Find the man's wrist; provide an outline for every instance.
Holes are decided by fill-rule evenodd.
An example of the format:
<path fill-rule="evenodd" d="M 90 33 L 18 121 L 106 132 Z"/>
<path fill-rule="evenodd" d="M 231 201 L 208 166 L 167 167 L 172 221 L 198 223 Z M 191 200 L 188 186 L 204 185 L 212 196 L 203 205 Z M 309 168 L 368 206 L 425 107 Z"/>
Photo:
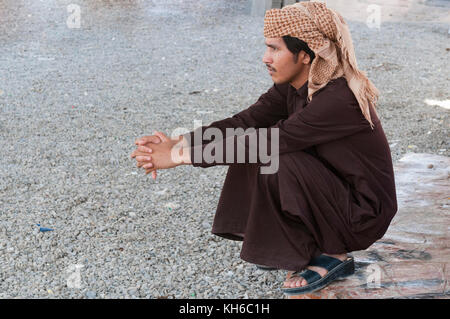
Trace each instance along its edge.
<path fill-rule="evenodd" d="M 180 164 L 188 165 L 192 164 L 191 159 L 190 152 L 190 148 L 183 148 L 182 153 L 183 151 L 182 159 L 182 163 Z"/>
<path fill-rule="evenodd" d="M 178 136 L 178 143 L 177 141 L 178 147 L 178 153 L 179 159 L 177 162 L 177 166 L 180 165 L 187 165 L 191 164 L 190 147 L 189 143 L 183 135 Z"/>

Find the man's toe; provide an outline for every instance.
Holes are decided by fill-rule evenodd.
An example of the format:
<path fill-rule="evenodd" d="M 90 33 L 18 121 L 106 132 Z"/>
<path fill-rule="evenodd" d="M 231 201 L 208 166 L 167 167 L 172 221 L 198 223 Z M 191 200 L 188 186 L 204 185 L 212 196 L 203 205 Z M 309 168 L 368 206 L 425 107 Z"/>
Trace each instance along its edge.
<path fill-rule="evenodd" d="M 292 274 L 294 273 L 289 273 L 285 282 L 284 283 L 284 287 L 289 288 L 295 288 L 302 287 L 308 284 L 306 280 L 302 277 L 294 275 Z"/>
<path fill-rule="evenodd" d="M 295 288 L 303 286 L 303 283 L 304 279 L 300 277 L 299 277 L 294 280 L 293 280 L 291 284 L 291 288 Z"/>

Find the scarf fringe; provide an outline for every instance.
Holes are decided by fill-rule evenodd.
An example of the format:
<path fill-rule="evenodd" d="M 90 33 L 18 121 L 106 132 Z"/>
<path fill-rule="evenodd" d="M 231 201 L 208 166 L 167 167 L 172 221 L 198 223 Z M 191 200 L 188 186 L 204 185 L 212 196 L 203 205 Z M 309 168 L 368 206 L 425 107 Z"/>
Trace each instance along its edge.
<path fill-rule="evenodd" d="M 357 63 L 353 44 L 348 26 L 340 14 L 331 9 L 328 9 L 331 11 L 334 23 L 336 27 L 336 44 L 340 50 L 342 59 L 342 63 L 344 67 L 344 72 L 349 84 L 351 79 L 355 77 L 360 85 L 355 93 L 355 88 L 351 87 L 359 103 L 363 115 L 370 124 L 371 128 L 374 128 L 370 113 L 370 107 L 372 106 L 375 113 L 376 113 L 376 104 L 379 95 L 379 91 L 369 79 L 364 71 L 359 70 Z M 346 72 L 348 70 L 351 72 Z"/>

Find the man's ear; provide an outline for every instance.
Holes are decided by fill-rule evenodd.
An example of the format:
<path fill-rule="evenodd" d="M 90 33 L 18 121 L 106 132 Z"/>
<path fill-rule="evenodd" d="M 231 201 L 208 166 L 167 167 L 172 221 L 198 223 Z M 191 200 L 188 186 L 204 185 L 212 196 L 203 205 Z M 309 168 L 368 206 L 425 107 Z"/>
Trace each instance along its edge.
<path fill-rule="evenodd" d="M 301 51 L 302 56 L 302 60 L 301 61 L 305 64 L 309 64 L 311 61 L 310 55 L 305 52 L 306 51 Z"/>

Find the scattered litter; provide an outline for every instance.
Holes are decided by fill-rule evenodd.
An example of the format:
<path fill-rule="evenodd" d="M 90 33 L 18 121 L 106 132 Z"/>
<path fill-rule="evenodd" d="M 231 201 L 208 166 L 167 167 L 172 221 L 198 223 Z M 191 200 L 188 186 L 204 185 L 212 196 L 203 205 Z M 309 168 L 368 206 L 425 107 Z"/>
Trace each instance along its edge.
<path fill-rule="evenodd" d="M 174 203 L 170 202 L 172 203 L 168 203 L 164 206 L 170 210 L 179 208 L 180 206 L 178 204 Z"/>
<path fill-rule="evenodd" d="M 41 232 L 55 231 L 54 230 L 54 229 L 44 227 L 40 227 L 39 230 Z M 40 226 L 40 224 L 35 224 L 38 226 Z"/>
<path fill-rule="evenodd" d="M 209 111 L 197 110 L 196 113 L 199 114 L 209 114 L 213 113 L 213 111 Z"/>
<path fill-rule="evenodd" d="M 445 109 L 450 109 L 450 100 L 439 100 L 425 99 L 425 101 L 424 101 L 427 105 L 434 106 L 439 106 Z"/>
<path fill-rule="evenodd" d="M 54 231 L 54 229 L 42 227 L 41 226 L 39 230 L 42 232 Z"/>
<path fill-rule="evenodd" d="M 41 57 L 43 56 L 37 58 L 39 59 L 37 60 L 42 61 L 52 61 L 56 59 L 53 57 Z"/>
<path fill-rule="evenodd" d="M 167 190 L 167 188 L 163 188 L 165 189 L 158 191 L 153 192 L 158 195 L 162 195 L 166 194 Z"/>

